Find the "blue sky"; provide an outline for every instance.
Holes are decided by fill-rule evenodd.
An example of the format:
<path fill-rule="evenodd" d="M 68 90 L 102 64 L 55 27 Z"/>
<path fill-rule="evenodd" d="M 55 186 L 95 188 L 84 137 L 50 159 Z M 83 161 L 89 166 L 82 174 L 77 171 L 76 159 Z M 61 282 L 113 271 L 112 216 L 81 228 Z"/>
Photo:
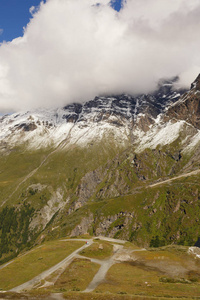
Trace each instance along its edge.
<path fill-rule="evenodd" d="M 122 1 L 123 0 L 113 0 L 112 2 L 111 0 L 112 6 L 116 11 L 119 11 L 121 9 Z"/>
<path fill-rule="evenodd" d="M 0 0 L 0 42 L 13 40 L 15 38 L 23 35 L 23 27 L 26 26 L 29 21 L 31 17 L 31 15 L 29 11 L 30 7 L 40 5 L 38 4 L 42 1 L 40 0 Z"/>
<path fill-rule="evenodd" d="M 4 41 L 9 41 L 13 40 L 13 39 L 23 35 L 23 27 L 27 25 L 31 16 L 31 15 L 29 11 L 30 7 L 34 6 L 38 6 L 40 4 L 41 0 L 0 0 L 0 43 Z M 111 0 L 112 6 L 116 11 L 119 11 L 121 7 L 121 0 L 113 0 L 112 2 Z"/>

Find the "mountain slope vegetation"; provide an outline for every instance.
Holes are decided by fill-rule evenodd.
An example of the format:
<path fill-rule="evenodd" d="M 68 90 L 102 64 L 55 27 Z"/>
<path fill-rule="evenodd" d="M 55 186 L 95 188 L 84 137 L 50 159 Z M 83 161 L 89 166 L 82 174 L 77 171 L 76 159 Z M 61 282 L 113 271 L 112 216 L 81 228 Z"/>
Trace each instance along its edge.
<path fill-rule="evenodd" d="M 44 241 L 67 236 L 76 236 L 88 233 L 92 235 L 104 235 L 133 241 L 141 246 L 162 246 L 170 244 L 194 245 L 200 236 L 199 223 L 200 208 L 199 181 L 200 174 L 180 176 L 199 169 L 200 142 L 199 125 L 199 104 L 200 96 L 199 83 L 200 79 L 198 76 L 189 91 L 174 91 L 173 86 L 174 80 L 162 83 L 154 94 L 134 97 L 126 95 L 103 97 L 98 97 L 82 104 L 72 104 L 61 109 L 20 113 L 2 117 L 0 121 L 0 155 L 0 227 L 1 263 L 15 256 L 20 252 Z M 160 185 L 153 186 L 154 182 Z M 175 178 L 171 181 L 165 180 Z"/>

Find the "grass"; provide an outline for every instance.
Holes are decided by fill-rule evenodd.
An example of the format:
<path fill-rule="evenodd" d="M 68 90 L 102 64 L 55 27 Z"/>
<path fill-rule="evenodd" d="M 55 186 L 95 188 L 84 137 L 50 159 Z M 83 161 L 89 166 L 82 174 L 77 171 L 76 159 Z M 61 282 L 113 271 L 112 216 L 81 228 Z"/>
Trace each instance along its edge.
<path fill-rule="evenodd" d="M 27 254 L 17 258 L 10 264 L 4 268 L 0 270 L 0 289 L 4 290 L 8 290 L 17 286 L 31 279 L 59 262 L 84 244 L 83 242 L 73 241 L 53 241 L 45 243 L 41 246 L 36 248 L 29 252 Z"/>
<path fill-rule="evenodd" d="M 200 176 L 194 176 L 191 180 L 184 178 L 172 183 L 170 186 L 166 185 L 156 187 L 152 189 L 142 188 L 131 195 L 122 196 L 101 200 L 91 201 L 87 203 L 82 207 L 71 214 L 61 225 L 62 231 L 66 234 L 70 233 L 73 228 L 80 223 L 83 216 L 88 216 L 92 213 L 95 221 L 89 229 L 91 234 L 94 234 L 100 226 L 100 222 L 110 220 L 110 216 L 114 216 L 119 215 L 118 220 L 109 225 L 109 227 L 105 229 L 104 234 L 108 234 L 113 229 L 117 229 L 118 238 L 126 239 L 134 242 L 141 246 L 147 247 L 154 238 L 158 235 L 160 242 L 158 246 L 162 246 L 171 243 L 178 243 L 184 245 L 194 245 L 198 238 L 199 234 L 199 225 L 198 221 L 200 210 L 198 196 L 196 192 L 199 188 L 199 180 Z M 129 212 L 133 213 L 133 218 L 128 220 L 128 227 L 120 216 L 121 212 Z M 120 230 L 117 222 L 122 222 L 124 226 Z M 178 203 L 181 203 L 178 209 Z"/>
<path fill-rule="evenodd" d="M 125 248 L 131 249 L 135 250 L 140 249 L 142 249 L 136 245 L 135 244 L 130 242 L 126 242 L 124 245 Z"/>
<path fill-rule="evenodd" d="M 96 290 L 102 293 L 108 292 L 117 294 L 120 293 L 124 293 L 138 295 L 145 297 L 147 296 L 156 297 L 181 297 L 185 298 L 190 297 L 198 297 L 200 294 L 200 285 L 196 283 L 184 284 L 179 282 L 177 283 L 164 283 L 159 279 L 162 278 L 162 274 L 156 271 L 151 268 L 134 266 L 128 263 L 122 263 L 113 265 L 108 272 L 106 278 L 106 282 L 99 285 Z"/>
<path fill-rule="evenodd" d="M 81 255 L 92 258 L 101 259 L 105 259 L 111 256 L 113 252 L 113 246 L 108 242 L 102 241 L 98 241 L 100 242 L 95 242 L 90 246 L 80 252 L 80 256 Z"/>
<path fill-rule="evenodd" d="M 194 275 L 198 275 L 198 268 L 199 264 L 195 258 L 187 254 L 186 247 L 174 246 L 155 249 L 150 249 L 150 251 L 133 252 L 134 261 L 115 264 L 109 270 L 104 281 L 91 293 L 79 293 L 85 290 L 97 272 L 100 266 L 96 263 L 92 263 L 89 259 L 81 258 L 76 258 L 62 273 L 57 271 L 45 280 L 55 284 L 47 287 L 36 289 L 30 292 L 32 297 L 48 299 L 49 293 L 64 293 L 64 298 L 72 300 L 80 299 L 107 300 L 115 300 L 144 299 L 148 300 L 159 299 L 200 299 L 200 288 L 199 277 L 194 280 Z M 5 284 L 5 278 L 13 278 L 14 282 L 13 286 L 21 283 L 16 284 L 16 280 L 22 280 L 22 277 L 27 276 L 27 270 L 32 273 L 30 278 L 34 278 L 33 269 L 40 273 L 44 267 L 44 262 L 50 266 L 56 264 L 59 256 L 59 260 L 68 255 L 76 248 L 80 247 L 84 242 L 70 241 L 51 241 L 18 258 L 12 263 L 4 269 L 0 270 L 0 282 Z M 111 242 L 102 241 L 97 239 L 91 246 L 85 249 L 84 255 L 95 258 L 104 259 L 112 255 L 113 251 L 113 246 Z M 172 267 L 179 267 L 177 266 L 187 267 L 187 271 L 184 277 L 172 277 L 167 274 L 167 270 Z M 125 252 L 132 249 L 132 244 L 128 242 L 124 246 Z M 195 263 L 197 269 L 197 273 L 192 272 Z M 14 279 L 11 274 L 15 274 Z"/>
<path fill-rule="evenodd" d="M 149 296 L 145 296 L 136 295 L 120 294 L 116 294 L 104 293 L 106 294 L 98 293 L 84 293 L 72 292 L 68 292 L 63 294 L 64 298 L 68 300 L 153 300 L 157 299 L 162 300 L 167 300 L 172 299 L 172 297 L 161 297 L 157 298 Z M 194 298 L 190 297 L 184 298 L 181 297 L 181 300 L 194 300 Z M 180 300 L 180 298 L 173 297 L 173 299 L 174 300 Z M 198 298 L 200 297 L 196 298 L 195 299 L 200 299 Z"/>
<path fill-rule="evenodd" d="M 60 212 L 54 223 L 57 231 L 52 231 L 47 228 L 45 234 L 51 237 L 56 238 L 70 234 L 74 227 L 79 224 L 84 216 L 93 214 L 95 222 L 91 224 L 89 230 L 92 235 L 96 233 L 101 221 L 121 212 L 134 212 L 134 217 L 128 219 L 128 226 L 126 217 L 119 217 L 102 233 L 108 235 L 111 231 L 116 232 L 115 237 L 137 242 L 141 246 L 147 246 L 152 239 L 158 234 L 160 240 L 166 244 L 172 241 L 187 245 L 191 245 L 195 243 L 199 234 L 198 218 L 200 211 L 198 197 L 192 196 L 194 205 L 190 205 L 191 195 L 195 194 L 199 186 L 199 176 L 192 177 L 192 184 L 188 178 L 181 179 L 167 185 L 147 189 L 141 186 L 146 185 L 157 179 L 157 175 L 150 175 L 158 158 L 160 163 L 164 161 L 163 169 L 159 177 L 168 176 L 168 171 L 163 171 L 175 162 L 170 155 L 165 156 L 165 151 L 153 151 L 148 149 L 137 155 L 136 159 L 141 165 L 147 180 L 141 181 L 134 175 L 138 172 L 134 166 L 130 166 L 130 162 L 135 155 L 133 150 L 129 149 L 124 152 L 116 147 L 111 139 L 112 148 L 96 144 L 85 149 L 75 146 L 66 150 L 52 153 L 45 162 L 31 178 L 24 182 L 8 201 L 8 205 L 15 204 L 20 208 L 23 202 L 28 202 L 35 210 L 35 214 L 39 214 L 41 209 L 58 189 L 63 192 L 63 199 L 69 199 L 68 207 L 78 199 L 77 187 L 86 181 L 89 189 L 88 199 L 84 199 L 86 204 L 66 218 Z M 8 155 L 0 158 L 1 171 L 0 176 L 1 201 L 5 200 L 13 191 L 17 184 L 21 182 L 28 173 L 40 165 L 41 161 L 47 156 L 52 149 L 33 151 L 27 151 L 23 148 L 15 149 Z M 95 170 L 101 182 L 94 186 L 90 185 L 86 175 Z M 28 193 L 30 185 L 39 183 L 47 187 L 39 191 L 33 195 Z M 178 199 L 188 201 L 182 203 L 179 209 L 175 211 Z M 179 230 L 183 234 L 178 240 L 172 240 Z M 135 191 L 133 187 L 140 187 Z M 114 194 L 121 195 L 115 198 Z M 167 157 L 172 162 L 168 163 Z M 186 213 L 189 218 L 184 218 Z M 168 153 L 170 149 L 165 149 Z M 130 186 L 130 190 L 126 187 Z"/>
<path fill-rule="evenodd" d="M 87 259 L 82 259 L 76 258 L 78 259 L 74 259 L 72 263 L 65 270 L 60 276 L 55 283 L 53 289 L 53 291 L 59 292 L 68 291 L 81 291 L 85 290 L 97 272 L 100 266 L 100 265 L 94 263 Z"/>
<path fill-rule="evenodd" d="M 40 299 L 48 300 L 53 298 L 50 298 L 50 292 L 45 291 L 33 290 L 32 290 L 27 293 L 26 292 L 22 293 L 8 292 L 3 293 L 2 296 L 3 298 L 0 298 L 1 300 L 8 299 L 15 300 L 19 299 L 26 300 L 30 300 L 28 299 L 35 300 L 37 299 L 42 300 Z M 0 296 L 1 297 L 1 293 Z"/>
<path fill-rule="evenodd" d="M 178 264 L 183 267 L 187 267 L 185 268 L 190 269 L 195 265 L 198 270 L 200 266 L 200 261 L 197 259 L 194 260 L 194 258 L 192 255 L 188 254 L 188 247 L 184 246 L 170 245 L 171 246 L 166 246 L 159 248 L 151 248 L 150 247 L 148 251 L 143 251 L 135 253 L 139 259 L 147 262 L 150 261 L 158 262 L 161 260 L 167 262 L 169 266 L 169 264 L 173 265 L 175 262 L 178 266 Z"/>
<path fill-rule="evenodd" d="M 17 147 L 19 148 L 14 148 L 10 151 L 9 155 L 2 155 L 0 159 L 1 170 L 0 175 L 0 184 L 1 192 L 0 201 L 3 202 L 12 192 L 18 184 L 22 181 L 24 177 L 37 167 L 48 153 L 49 149 L 37 151 L 23 151 L 26 149 L 23 147 Z M 16 197 L 14 194 L 12 198 L 12 203 L 16 201 Z"/>
<path fill-rule="evenodd" d="M 104 294 L 98 293 L 81 293 L 76 291 L 72 292 L 65 292 L 63 295 L 64 299 L 73 300 L 153 300 L 157 299 L 155 297 L 145 296 L 146 297 L 123 294 L 112 294 L 108 293 Z M 16 300 L 17 299 L 40 299 L 49 300 L 50 298 L 50 294 L 42 291 L 35 290 L 37 291 L 22 294 L 14 293 L 7 293 L 2 296 L 6 299 Z M 171 300 L 172 298 L 163 297 L 159 297 L 159 300 Z M 189 297 L 187 298 L 181 298 L 183 300 L 193 300 L 195 299 Z M 172 299 L 175 300 L 180 300 L 180 298 L 174 298 Z M 195 298 L 198 299 L 200 298 Z"/>
<path fill-rule="evenodd" d="M 163 259 L 167 260 L 183 262 L 180 256 L 178 256 L 174 253 L 173 253 L 166 251 L 157 250 L 153 251 L 145 251 L 137 252 L 137 257 L 142 258 L 140 259 L 151 260 L 158 260 Z"/>

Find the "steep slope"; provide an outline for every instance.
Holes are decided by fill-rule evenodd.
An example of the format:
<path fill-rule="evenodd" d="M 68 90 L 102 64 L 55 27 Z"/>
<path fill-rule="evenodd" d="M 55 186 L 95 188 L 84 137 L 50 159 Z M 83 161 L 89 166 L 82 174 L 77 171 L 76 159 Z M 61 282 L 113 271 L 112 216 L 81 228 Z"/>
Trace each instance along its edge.
<path fill-rule="evenodd" d="M 41 110 L 21 113 L 5 116 L 0 119 L 0 185 L 1 193 L 0 232 L 1 260 L 7 259 L 28 247 L 45 239 L 54 238 L 69 235 L 77 235 L 89 232 L 97 235 L 101 234 L 136 241 L 140 244 L 153 245 L 155 239 L 158 244 L 177 243 L 194 245 L 199 235 L 199 177 L 198 173 L 190 177 L 182 177 L 153 187 L 152 184 L 190 172 L 199 168 L 199 97 L 200 77 L 198 76 L 189 92 L 173 90 L 176 79 L 160 82 L 158 90 L 150 95 L 141 95 L 134 97 L 127 95 L 99 97 L 87 102 L 68 105 L 61 109 Z"/>
<path fill-rule="evenodd" d="M 174 105 L 170 106 L 167 113 L 167 117 L 170 119 L 183 120 L 194 126 L 195 128 L 200 129 L 200 106 L 199 102 L 200 98 L 200 73 L 199 75 L 193 83 L 192 83 L 190 91 L 185 93 L 180 99 L 180 100 L 174 103 Z"/>

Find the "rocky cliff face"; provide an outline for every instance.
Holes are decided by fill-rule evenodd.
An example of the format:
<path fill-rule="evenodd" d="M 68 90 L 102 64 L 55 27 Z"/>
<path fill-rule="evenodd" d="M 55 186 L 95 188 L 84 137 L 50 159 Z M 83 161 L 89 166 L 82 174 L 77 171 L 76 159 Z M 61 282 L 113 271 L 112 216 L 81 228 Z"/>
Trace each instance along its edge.
<path fill-rule="evenodd" d="M 200 76 L 199 75 L 188 91 L 174 91 L 174 83 L 178 78 L 160 82 L 157 91 L 148 95 L 139 95 L 134 97 L 129 95 L 117 95 L 98 97 L 87 102 L 68 105 L 63 108 L 19 113 L 2 117 L 0 121 L 0 200 L 1 204 L 0 221 L 0 243 L 8 246 L 1 252 L 2 260 L 30 245 L 40 242 L 45 238 L 54 238 L 70 235 L 74 236 L 88 232 L 94 235 L 100 234 L 132 240 L 144 245 L 152 245 L 155 240 L 161 245 L 169 243 L 194 244 L 199 236 L 199 209 L 200 205 L 199 186 L 200 130 L 199 110 Z M 16 222 L 6 228 L 11 214 Z M 6 218 L 2 217 L 5 210 L 9 212 Z M 27 219 L 24 212 L 28 210 Z M 14 227 L 17 234 L 13 233 Z"/>
<path fill-rule="evenodd" d="M 166 120 L 168 116 L 168 119 L 183 120 L 187 122 L 193 126 L 198 129 L 200 129 L 200 74 L 192 84 L 191 86 L 191 90 L 187 92 L 181 97 L 179 101 L 176 102 L 171 106 L 169 108 L 166 115 Z"/>

